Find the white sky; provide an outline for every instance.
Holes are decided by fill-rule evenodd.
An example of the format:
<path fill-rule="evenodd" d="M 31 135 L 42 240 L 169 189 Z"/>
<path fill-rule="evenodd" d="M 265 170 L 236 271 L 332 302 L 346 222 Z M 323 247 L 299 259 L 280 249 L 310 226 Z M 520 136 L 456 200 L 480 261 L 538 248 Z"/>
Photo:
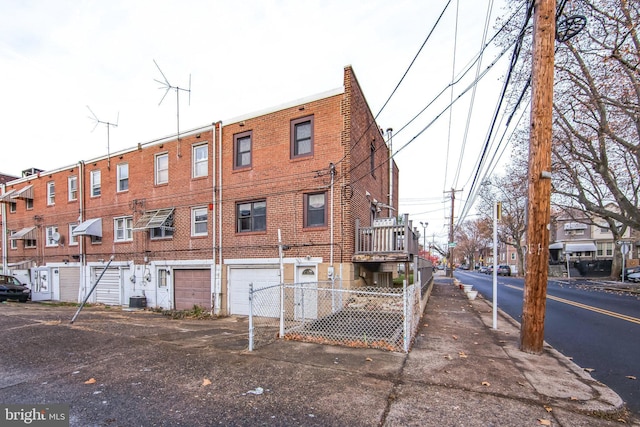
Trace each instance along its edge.
<path fill-rule="evenodd" d="M 1 137 L 0 172 L 19 176 L 22 170 L 32 167 L 49 170 L 107 154 L 106 125 L 94 126 L 87 104 L 101 121 L 120 122 L 110 132 L 110 151 L 116 151 L 176 133 L 176 99 L 174 90 L 158 105 L 164 93 L 154 79 L 163 79 L 152 60 L 156 60 L 172 85 L 186 88 L 192 75 L 191 105 L 185 93 L 180 93 L 180 131 L 239 116 L 340 87 L 345 65 L 352 65 L 373 113 L 377 113 L 402 77 L 448 0 L 304 0 L 178 0 L 102 0 L 0 0 L 0 33 Z M 446 192 L 453 187 L 463 142 L 471 93 L 455 104 L 451 118 L 448 112 L 437 118 L 452 96 L 450 91 L 393 140 L 394 152 L 409 142 L 435 118 L 436 122 L 394 157 L 400 168 L 400 213 L 407 213 L 421 232 L 420 221 L 428 222 L 427 239 L 445 242 L 450 206 Z M 488 0 L 454 0 L 400 87 L 377 121 L 381 127 L 399 130 L 452 81 L 456 7 L 459 2 L 455 67 L 457 75 L 480 50 Z M 485 138 L 507 66 L 506 57 L 484 78 L 478 90 L 456 190 L 456 217 L 467 195 L 475 165 Z M 495 18 L 504 14 L 503 0 L 495 0 L 488 36 L 493 35 Z M 483 70 L 494 59 L 495 49 L 483 62 Z M 459 85 L 455 96 L 471 82 L 468 78 Z"/>

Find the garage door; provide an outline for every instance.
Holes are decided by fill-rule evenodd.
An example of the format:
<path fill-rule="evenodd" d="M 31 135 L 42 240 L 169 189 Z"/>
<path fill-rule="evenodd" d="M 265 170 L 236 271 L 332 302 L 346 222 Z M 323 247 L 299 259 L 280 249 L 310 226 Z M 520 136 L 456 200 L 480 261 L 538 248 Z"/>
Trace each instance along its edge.
<path fill-rule="evenodd" d="M 106 269 L 106 270 L 95 289 L 96 295 L 96 302 L 108 305 L 121 305 L 121 279 L 120 268 L 116 267 L 111 267 Z M 104 269 L 102 268 L 94 268 L 94 284 Z"/>
<path fill-rule="evenodd" d="M 230 307 L 230 313 L 237 315 L 249 315 L 249 284 L 253 283 L 254 289 L 272 286 L 280 283 L 280 272 L 279 268 L 246 268 L 235 267 L 230 269 L 229 277 Z M 255 300 L 263 302 L 260 311 L 262 316 L 279 317 L 279 297 L 280 293 L 279 288 L 275 287 L 260 294 L 260 298 Z"/>
<path fill-rule="evenodd" d="M 80 271 L 79 267 L 59 267 L 59 274 L 60 301 L 69 302 L 78 302 L 78 292 L 80 277 Z"/>
<path fill-rule="evenodd" d="M 174 294 L 175 308 L 178 310 L 191 310 L 196 305 L 207 310 L 211 310 L 211 273 L 210 269 L 192 269 L 186 270 L 178 269 L 174 269 Z"/>

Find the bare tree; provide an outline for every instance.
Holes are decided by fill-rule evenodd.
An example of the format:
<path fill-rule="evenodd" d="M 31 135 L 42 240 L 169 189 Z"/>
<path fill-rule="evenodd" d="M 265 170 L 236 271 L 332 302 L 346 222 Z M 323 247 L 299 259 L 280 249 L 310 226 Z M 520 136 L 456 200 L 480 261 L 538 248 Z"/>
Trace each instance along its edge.
<path fill-rule="evenodd" d="M 455 240 L 457 243 L 456 252 L 461 252 L 466 261 L 471 268 L 474 268 L 479 255 L 483 249 L 487 248 L 491 239 L 491 228 L 486 219 L 476 218 L 476 219 L 463 222 L 455 231 L 456 236 Z"/>

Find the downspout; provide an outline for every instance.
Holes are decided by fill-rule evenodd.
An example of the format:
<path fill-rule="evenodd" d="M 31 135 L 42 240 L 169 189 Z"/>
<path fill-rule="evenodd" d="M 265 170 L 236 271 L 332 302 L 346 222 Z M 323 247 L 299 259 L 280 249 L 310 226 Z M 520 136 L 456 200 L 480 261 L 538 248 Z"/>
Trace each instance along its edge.
<path fill-rule="evenodd" d="M 1 241 L 2 247 L 2 273 L 7 275 L 8 263 L 8 258 L 7 247 L 8 243 L 7 234 L 7 220 L 6 203 L 0 203 L 0 212 L 2 219 L 2 237 Z M 1 187 L 3 195 L 6 191 L 6 184 L 0 184 L 0 189 Z"/>
<path fill-rule="evenodd" d="M 79 294 L 79 302 L 85 297 L 85 267 L 86 263 L 85 256 L 85 247 L 84 236 L 79 236 L 79 243 L 80 281 L 78 290 Z M 82 223 L 84 220 L 84 172 L 85 166 L 83 161 L 78 161 L 79 169 L 78 189 L 79 199 L 79 212 L 78 223 Z"/>
<path fill-rule="evenodd" d="M 222 287 L 223 265 L 223 258 L 222 249 L 223 245 L 222 232 L 222 205 L 221 201 L 223 200 L 222 171 L 222 121 L 217 121 L 218 129 L 218 154 L 217 158 L 218 164 L 218 177 L 215 183 L 218 189 L 219 195 L 218 200 L 219 206 L 217 206 L 218 224 L 217 233 L 218 231 L 218 253 L 219 275 L 219 282 L 220 302 L 222 297 Z M 228 291 L 227 294 L 227 309 L 230 305 L 230 296 Z"/>
<path fill-rule="evenodd" d="M 215 280 L 214 287 L 214 298 L 213 309 L 215 315 L 221 315 L 221 265 L 216 265 L 216 248 L 220 241 L 215 234 L 218 232 L 219 226 L 215 228 L 216 219 L 212 217 L 214 226 L 213 233 L 213 251 L 214 273 Z M 216 194 L 217 180 L 216 173 L 218 170 L 216 162 L 219 158 L 216 154 L 216 142 L 221 146 L 221 139 L 216 137 L 217 126 L 220 122 L 212 123 L 213 128 L 212 131 L 213 139 L 212 152 L 213 156 L 212 165 L 212 177 L 213 181 L 212 198 L 212 203 L 216 214 L 218 214 L 219 208 L 216 204 Z M 218 253 L 222 252 L 218 248 Z"/>
<path fill-rule="evenodd" d="M 333 268 L 334 270 L 334 187 L 335 169 L 335 165 L 330 162 L 331 185 L 330 183 L 330 201 L 331 199 L 330 208 L 330 268 L 330 272 L 332 281 L 333 281 L 334 273 Z"/>
<path fill-rule="evenodd" d="M 387 129 L 388 138 L 389 160 L 389 197 L 388 204 L 391 208 L 393 205 L 393 161 L 392 138 L 392 127 Z M 389 214 L 391 217 L 391 210 L 389 207 Z"/>

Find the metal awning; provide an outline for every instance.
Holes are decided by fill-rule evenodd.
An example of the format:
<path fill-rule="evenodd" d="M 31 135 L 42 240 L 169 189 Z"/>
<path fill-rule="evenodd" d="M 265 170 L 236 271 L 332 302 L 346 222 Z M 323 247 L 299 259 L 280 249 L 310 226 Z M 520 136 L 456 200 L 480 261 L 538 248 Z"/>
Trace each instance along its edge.
<path fill-rule="evenodd" d="M 11 197 L 15 192 L 17 190 L 12 190 L 14 189 L 7 191 L 3 194 L 0 197 L 0 203 L 12 203 Z"/>
<path fill-rule="evenodd" d="M 13 199 L 26 199 L 33 200 L 33 185 L 29 185 L 11 195 L 12 200 Z"/>
<path fill-rule="evenodd" d="M 550 250 L 554 250 L 563 249 L 563 243 L 561 242 L 557 242 L 550 244 L 549 247 Z"/>
<path fill-rule="evenodd" d="M 568 222 L 563 225 L 563 229 L 566 230 L 584 230 L 588 229 L 588 225 L 586 224 L 575 222 Z"/>
<path fill-rule="evenodd" d="M 86 235 L 93 236 L 102 237 L 102 218 L 92 218 L 94 219 L 89 219 L 79 224 L 74 229 L 72 233 L 73 236 L 79 236 Z"/>
<path fill-rule="evenodd" d="M 22 229 L 17 232 L 14 233 L 9 236 L 9 240 L 35 240 L 36 238 L 36 228 L 37 227 L 33 226 L 31 227 L 27 227 Z"/>
<path fill-rule="evenodd" d="M 586 252 L 596 252 L 597 250 L 596 245 L 593 243 L 567 243 L 565 248 L 565 252 L 567 253 Z"/>
<path fill-rule="evenodd" d="M 172 217 L 175 208 L 167 208 L 163 209 L 148 211 L 143 214 L 133 226 L 133 231 L 141 231 L 156 228 L 162 228 L 168 230 L 173 230 Z"/>

